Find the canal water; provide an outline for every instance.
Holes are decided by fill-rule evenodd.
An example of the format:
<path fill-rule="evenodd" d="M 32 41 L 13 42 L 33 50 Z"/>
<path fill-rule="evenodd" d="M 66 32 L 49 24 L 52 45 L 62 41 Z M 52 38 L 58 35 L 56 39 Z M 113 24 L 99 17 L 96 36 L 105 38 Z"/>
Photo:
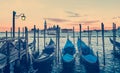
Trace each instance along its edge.
<path fill-rule="evenodd" d="M 105 61 L 106 65 L 104 67 L 103 62 L 103 54 L 102 41 L 102 37 L 98 37 L 98 46 L 97 43 L 95 35 L 94 37 L 91 37 L 91 44 L 90 46 L 93 50 L 96 55 L 97 50 L 98 51 L 100 66 L 100 73 L 120 73 L 120 59 L 116 58 L 115 59 L 112 53 L 113 47 L 113 46 L 110 42 L 109 40 L 110 36 L 108 37 L 107 35 L 105 38 L 105 57 L 106 63 Z M 86 73 L 86 72 L 83 65 L 81 65 L 79 59 L 80 59 L 78 54 L 78 50 L 76 53 L 76 55 L 77 55 L 75 59 L 76 59 L 75 61 L 75 65 L 74 72 L 72 73 Z M 62 66 L 61 63 L 57 69 L 55 65 L 55 68 L 53 65 L 53 69 L 52 72 L 49 73 L 60 73 L 62 70 Z M 64 46 L 67 39 L 66 37 L 64 38 L 60 38 L 60 48 L 61 50 Z M 52 37 L 56 37 L 54 36 L 50 36 L 46 39 L 46 44 L 47 42 L 48 44 L 51 37 L 55 42 L 56 40 L 57 39 Z M 83 39 L 82 40 L 87 44 L 88 44 L 88 37 L 86 36 L 81 38 Z M 39 45 L 41 46 L 40 48 L 40 52 L 42 51 L 43 47 L 43 43 L 41 42 L 40 43 Z M 75 45 L 77 51 L 77 36 L 75 39 Z M 71 35 L 69 38 L 72 42 L 73 41 L 72 34 L 68 34 Z M 115 38 L 118 40 L 116 41 L 120 41 L 119 37 Z M 43 38 L 38 39 L 41 41 L 42 41 L 44 41 Z M 85 33 L 84 35 L 86 35 Z M 32 38 L 31 39 L 32 41 Z"/>
<path fill-rule="evenodd" d="M 114 56 L 112 54 L 113 45 L 110 43 L 109 38 L 111 38 L 107 36 L 106 38 L 105 36 L 105 57 L 106 63 L 105 61 L 106 65 L 104 67 L 103 62 L 103 54 L 102 41 L 102 37 L 98 37 L 98 46 L 97 43 L 95 35 L 94 37 L 91 37 L 91 44 L 90 46 L 93 50 L 96 55 L 97 50 L 98 51 L 100 66 L 100 73 L 120 73 L 120 59 L 116 58 L 114 58 Z M 72 73 L 86 73 L 86 72 L 83 65 L 80 64 L 79 58 L 78 51 L 77 50 L 76 54 L 77 55 L 75 59 L 75 63 L 74 70 Z M 62 69 L 62 67 L 61 62 L 58 66 L 54 65 L 51 67 L 53 67 L 51 72 L 48 73 L 61 73 Z M 39 39 L 40 43 L 39 42 L 40 49 L 39 47 L 40 51 L 41 53 L 44 48 L 42 47 L 44 46 L 43 41 L 44 41 L 42 37 L 43 37 L 43 34 L 42 36 L 41 35 Z M 60 48 L 61 50 L 64 46 L 67 39 L 66 37 L 64 38 L 60 38 Z M 56 40 L 55 36 L 50 36 L 46 38 L 46 44 L 49 43 L 50 38 L 52 38 L 55 42 Z M 82 40 L 87 44 L 88 44 L 88 39 L 87 35 L 83 37 L 82 36 Z M 33 41 L 33 33 L 32 33 L 30 34 L 29 35 L 29 41 L 28 41 L 29 43 Z M 76 51 L 77 49 L 77 36 L 75 39 L 75 43 Z M 72 34 L 69 34 L 72 36 L 69 36 L 69 38 L 72 42 L 73 41 Z M 116 41 L 120 41 L 120 38 L 119 37 L 115 38 L 118 40 Z M 13 73 L 13 69 L 11 66 L 11 73 Z M 37 48 L 37 43 L 36 45 L 36 50 Z M 11 64 L 11 65 L 15 65 L 13 64 L 15 63 Z M 24 71 L 23 73 L 25 73 Z M 37 38 L 36 39 L 37 41 Z"/>

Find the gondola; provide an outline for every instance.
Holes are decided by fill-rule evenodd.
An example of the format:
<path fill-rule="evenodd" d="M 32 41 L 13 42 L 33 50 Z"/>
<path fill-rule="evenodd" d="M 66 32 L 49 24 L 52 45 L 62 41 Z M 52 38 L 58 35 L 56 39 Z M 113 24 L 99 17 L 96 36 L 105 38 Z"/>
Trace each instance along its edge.
<path fill-rule="evenodd" d="M 96 57 L 92 49 L 86 45 L 83 41 L 78 38 L 77 44 L 78 50 L 81 54 L 80 55 L 80 60 L 81 64 L 83 64 L 86 70 L 86 73 L 99 73 L 100 69 L 99 71 L 99 61 L 97 57 L 97 55 Z"/>
<path fill-rule="evenodd" d="M 7 65 L 7 56 L 1 53 L 0 54 L 0 69 L 1 69 Z"/>
<path fill-rule="evenodd" d="M 55 44 L 53 40 L 51 38 L 49 43 L 42 52 L 39 56 L 38 58 L 34 58 L 33 60 L 34 62 L 33 63 L 33 67 L 34 69 L 38 69 L 38 72 L 36 73 L 49 73 L 51 71 L 53 62 L 55 55 L 54 51 L 55 49 Z"/>
<path fill-rule="evenodd" d="M 116 41 L 113 41 L 110 37 L 110 42 L 114 45 L 116 45 L 114 46 L 118 49 L 114 49 L 116 50 L 111 53 L 115 56 L 113 57 L 120 58 L 120 43 Z"/>
<path fill-rule="evenodd" d="M 120 50 L 120 43 L 116 41 L 114 42 L 110 37 L 110 42 L 114 45 Z"/>
<path fill-rule="evenodd" d="M 63 49 L 62 50 L 62 57 L 63 69 L 65 72 L 71 71 L 74 67 L 75 57 L 75 53 L 76 51 L 73 43 L 68 39 L 67 39 L 66 43 Z M 70 73 L 72 72 L 68 72 Z"/>
<path fill-rule="evenodd" d="M 16 59 L 18 58 L 16 57 L 15 57 L 18 52 L 18 51 L 14 44 L 12 43 L 14 42 L 9 42 L 9 46 L 8 47 L 8 43 L 4 43 L 1 47 L 0 45 L 0 52 L 5 55 L 7 56 L 8 55 L 8 51 L 10 55 L 10 62 L 12 62 Z M 9 52 L 8 50 L 9 47 Z M 11 57 L 12 56 L 14 57 Z M 11 59 L 12 59 L 12 60 L 11 61 Z"/>

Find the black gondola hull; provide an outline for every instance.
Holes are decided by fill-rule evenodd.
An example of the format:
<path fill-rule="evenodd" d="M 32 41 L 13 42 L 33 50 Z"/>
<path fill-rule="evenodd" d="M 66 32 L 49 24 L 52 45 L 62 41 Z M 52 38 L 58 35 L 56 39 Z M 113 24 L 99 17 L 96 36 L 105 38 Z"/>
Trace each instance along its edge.
<path fill-rule="evenodd" d="M 83 64 L 86 70 L 86 73 L 99 73 L 100 71 L 99 66 L 99 62 L 98 59 L 95 63 L 91 63 L 87 61 L 81 56 L 80 57 L 80 63 Z"/>
<path fill-rule="evenodd" d="M 52 66 L 54 58 L 54 54 L 49 55 L 51 56 L 47 56 L 45 57 L 40 59 L 36 59 L 33 64 L 33 68 L 36 69 L 38 69 L 37 73 L 48 73 L 52 70 Z"/>

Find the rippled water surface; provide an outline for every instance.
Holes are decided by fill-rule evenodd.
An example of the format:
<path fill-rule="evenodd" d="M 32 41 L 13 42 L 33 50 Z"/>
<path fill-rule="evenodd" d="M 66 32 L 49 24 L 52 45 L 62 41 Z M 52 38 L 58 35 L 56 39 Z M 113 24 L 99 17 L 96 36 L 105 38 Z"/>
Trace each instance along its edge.
<path fill-rule="evenodd" d="M 102 41 L 102 37 L 98 37 L 98 44 L 97 46 L 96 42 L 97 44 L 96 37 L 91 37 L 91 44 L 90 46 L 93 50 L 96 55 L 97 50 L 98 51 L 100 66 L 101 73 L 120 73 L 120 59 L 116 58 L 114 58 L 113 54 L 112 56 L 112 51 L 113 45 L 110 43 L 109 38 L 110 37 L 105 37 L 105 61 L 106 65 L 104 67 L 103 62 L 103 54 Z M 76 55 L 77 55 L 75 59 L 75 63 L 74 72 L 72 73 L 85 73 L 85 71 L 84 66 L 80 64 L 79 59 L 78 50 L 76 53 Z M 54 65 L 53 66 L 52 72 L 49 73 L 60 73 L 62 69 L 62 67 L 61 62 L 58 66 Z M 65 43 L 67 39 L 65 38 L 60 38 L 60 49 L 61 49 L 63 48 Z M 39 42 L 40 49 L 39 47 L 40 51 L 41 53 L 44 45 L 43 44 L 43 40 L 44 42 L 43 38 L 39 38 L 40 44 Z M 46 44 L 48 43 L 50 38 L 54 38 L 53 39 L 55 42 L 56 40 L 57 39 L 52 37 L 56 37 L 54 36 L 48 36 L 50 37 L 46 38 Z M 33 41 L 33 34 L 29 34 L 29 43 Z M 86 37 L 82 37 L 82 39 L 87 45 L 88 43 L 88 38 Z M 77 41 L 77 36 L 75 39 L 75 43 L 76 51 L 77 49 L 77 43 L 76 45 Z M 72 42 L 73 40 L 73 39 L 71 36 L 69 37 Z M 117 39 L 116 37 L 117 41 L 120 41 L 120 38 L 117 37 Z M 37 43 L 36 46 L 37 48 Z M 12 68 L 11 69 L 12 71 Z"/>

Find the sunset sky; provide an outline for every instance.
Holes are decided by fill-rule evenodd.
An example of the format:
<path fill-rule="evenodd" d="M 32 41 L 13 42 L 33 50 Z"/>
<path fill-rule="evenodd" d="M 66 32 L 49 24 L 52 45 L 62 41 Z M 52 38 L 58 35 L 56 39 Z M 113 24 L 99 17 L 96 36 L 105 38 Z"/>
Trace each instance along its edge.
<path fill-rule="evenodd" d="M 16 19 L 16 28 L 21 27 L 21 28 L 27 26 L 30 30 L 35 24 L 37 27 L 38 28 L 43 29 L 44 21 L 45 19 L 47 22 L 48 27 L 54 25 L 58 25 L 62 28 L 73 28 L 73 25 L 77 31 L 79 28 L 79 24 L 81 24 L 83 25 L 83 29 L 86 29 L 87 26 L 90 26 L 91 29 L 100 29 L 101 22 L 103 22 L 105 25 L 106 29 L 110 29 L 112 27 L 112 23 L 115 22 L 117 26 L 120 26 L 120 0 L 0 0 L 0 31 L 10 30 L 10 27 L 12 27 L 12 12 L 14 9 L 17 13 L 18 16 L 20 13 L 24 13 L 26 17 L 26 20 L 24 21 L 23 22 L 20 18 Z"/>

